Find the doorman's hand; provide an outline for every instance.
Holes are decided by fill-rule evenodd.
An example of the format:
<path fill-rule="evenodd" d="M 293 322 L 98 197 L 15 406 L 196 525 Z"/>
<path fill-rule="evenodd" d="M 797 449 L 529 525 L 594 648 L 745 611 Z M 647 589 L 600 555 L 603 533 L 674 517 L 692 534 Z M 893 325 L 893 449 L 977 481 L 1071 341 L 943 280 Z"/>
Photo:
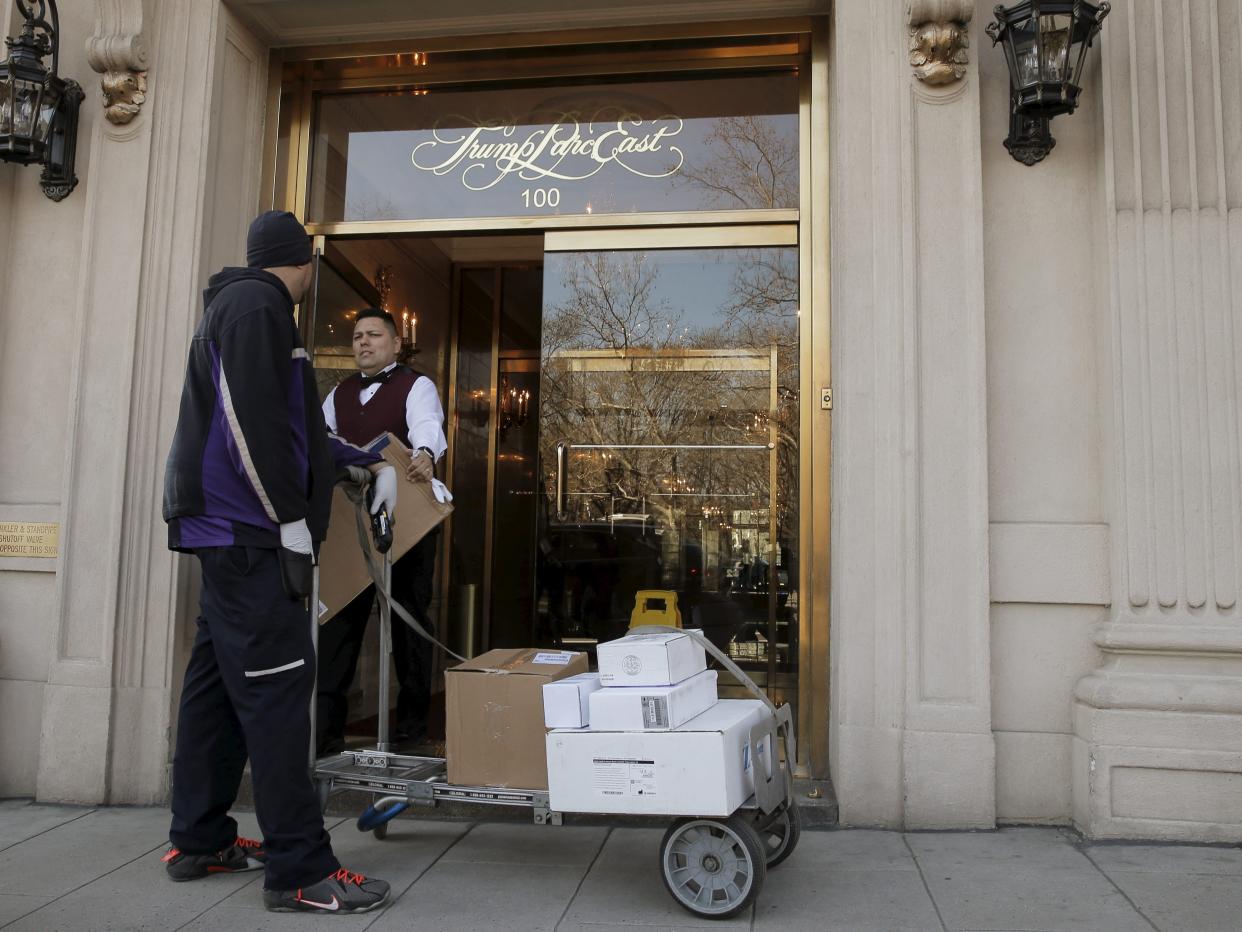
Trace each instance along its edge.
<path fill-rule="evenodd" d="M 397 500 L 397 478 L 395 468 L 390 465 L 386 465 L 375 474 L 374 483 L 374 493 L 370 513 L 375 514 L 383 507 L 391 517 L 394 513 Z"/>
<path fill-rule="evenodd" d="M 434 476 L 434 465 L 430 456 L 421 449 L 414 452 L 413 456 L 406 475 L 407 479 L 412 482 L 416 481 L 429 482 Z"/>

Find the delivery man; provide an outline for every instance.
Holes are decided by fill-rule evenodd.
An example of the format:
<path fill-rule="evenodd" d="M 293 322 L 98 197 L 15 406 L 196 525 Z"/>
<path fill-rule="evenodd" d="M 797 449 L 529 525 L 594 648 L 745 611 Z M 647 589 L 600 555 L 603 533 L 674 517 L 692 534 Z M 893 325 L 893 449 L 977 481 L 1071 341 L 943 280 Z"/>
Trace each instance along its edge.
<path fill-rule="evenodd" d="M 393 317 L 383 310 L 368 307 L 356 315 L 352 343 L 355 361 L 360 371 L 344 379 L 323 401 L 323 414 L 328 427 L 350 443 L 364 445 L 388 431 L 400 438 L 413 452 L 407 477 L 410 481 L 431 482 L 435 464 L 446 452 L 443 411 L 434 381 L 396 362 L 402 344 Z M 348 711 L 347 694 L 354 676 L 375 593 L 372 585 L 321 628 L 319 648 L 318 711 L 318 748 L 321 755 L 342 751 Z M 432 646 L 403 623 L 392 628 L 392 644 L 399 689 L 394 740 L 400 742 L 418 741 L 425 733 L 431 690 Z M 431 597 L 439 529 L 425 536 L 392 567 L 392 592 L 395 599 L 427 630 L 434 630 L 427 613 Z"/>
<path fill-rule="evenodd" d="M 328 436 L 319 407 L 314 374 L 294 321 L 294 305 L 303 299 L 312 275 L 310 238 L 292 213 L 270 211 L 253 221 L 247 239 L 247 268 L 226 268 L 211 278 L 204 296 L 206 309 L 191 343 L 179 417 L 166 470 L 163 515 L 168 524 L 170 549 L 196 554 L 202 569 L 201 613 L 183 687 L 173 768 L 171 846 L 163 860 L 171 879 L 185 881 L 219 873 L 265 868 L 264 903 L 269 910 L 350 913 L 368 911 L 387 903 L 390 885 L 343 869 L 334 855 L 307 767 L 315 658 L 305 600 L 311 591 L 313 548 L 326 534 L 335 474 L 345 465 L 368 466 L 375 474 L 377 508 L 394 506 L 397 476 L 375 456 Z M 264 842 L 238 838 L 236 823 L 229 815 L 249 756 L 256 811 Z"/>

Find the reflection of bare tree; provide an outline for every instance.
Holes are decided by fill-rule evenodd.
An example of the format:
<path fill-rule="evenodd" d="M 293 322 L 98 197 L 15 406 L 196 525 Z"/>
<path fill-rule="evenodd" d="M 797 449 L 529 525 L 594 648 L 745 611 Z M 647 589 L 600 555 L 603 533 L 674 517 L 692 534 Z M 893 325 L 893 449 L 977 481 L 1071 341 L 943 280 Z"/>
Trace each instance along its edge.
<path fill-rule="evenodd" d="M 736 346 L 777 346 L 777 418 L 778 520 L 782 539 L 796 540 L 798 516 L 799 400 L 800 395 L 799 284 L 797 254 L 793 249 L 755 249 L 746 251 L 735 268 L 732 281 L 734 297 L 723 310 L 727 328 Z"/>
<path fill-rule="evenodd" d="M 733 298 L 723 310 L 721 338 L 728 345 L 760 348 L 775 344 L 778 348 L 778 519 L 784 539 L 796 541 L 798 461 L 799 332 L 798 328 L 799 282 L 797 256 L 793 250 L 748 249 L 733 269 Z M 790 122 L 797 117 L 739 116 L 720 118 L 705 141 L 709 156 L 701 162 L 687 162 L 681 173 L 683 180 L 703 190 L 705 207 L 762 209 L 797 207 L 799 171 L 796 129 L 791 131 Z"/>
<path fill-rule="evenodd" d="M 350 198 L 348 206 L 348 214 L 346 219 L 353 221 L 370 221 L 398 219 L 401 214 L 395 202 L 383 193 L 369 192 Z"/>
<path fill-rule="evenodd" d="M 707 207 L 758 209 L 796 207 L 798 202 L 798 160 L 797 133 L 782 125 L 797 117 L 735 116 L 719 118 L 705 140 L 705 150 L 711 154 L 701 163 L 687 161 L 680 172 L 682 180 L 703 190 Z"/>
<path fill-rule="evenodd" d="M 781 538 L 796 543 L 798 341 L 796 252 L 788 248 L 722 252 L 722 275 L 732 266 L 733 296 L 709 326 L 683 327 L 683 313 L 660 299 L 659 262 L 642 253 L 586 253 L 560 258 L 562 300 L 545 316 L 542 414 L 543 461 L 551 465 L 558 439 L 582 445 L 652 444 L 665 449 L 578 451 L 571 460 L 571 488 L 582 494 L 574 500 L 575 520 L 598 521 L 615 514 L 644 512 L 666 528 L 704 527 L 727 542 L 734 513 L 767 514 L 769 499 L 768 443 L 771 411 L 771 352 L 777 355 L 777 453 Z M 668 449 L 675 445 L 759 447 L 751 450 Z M 723 561 L 731 558 L 731 543 L 713 547 Z"/>
<path fill-rule="evenodd" d="M 554 309 L 545 323 L 545 351 L 553 352 L 568 349 L 607 349 L 624 350 L 634 347 L 662 347 L 673 332 L 673 324 L 678 316 L 664 304 L 656 301 L 653 292 L 655 272 L 645 261 L 642 253 L 612 253 L 597 252 L 579 254 L 565 272 L 562 285 L 569 293 L 568 297 Z"/>

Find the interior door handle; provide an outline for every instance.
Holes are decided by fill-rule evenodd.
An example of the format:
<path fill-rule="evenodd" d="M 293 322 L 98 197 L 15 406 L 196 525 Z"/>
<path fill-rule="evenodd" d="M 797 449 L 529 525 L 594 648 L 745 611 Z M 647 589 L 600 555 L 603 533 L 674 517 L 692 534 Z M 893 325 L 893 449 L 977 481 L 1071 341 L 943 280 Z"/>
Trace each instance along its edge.
<path fill-rule="evenodd" d="M 572 444 L 566 441 L 559 441 L 556 448 L 556 474 L 555 503 L 558 520 L 565 520 L 567 516 L 567 501 L 568 495 L 567 484 L 568 480 L 567 471 L 567 463 Z"/>

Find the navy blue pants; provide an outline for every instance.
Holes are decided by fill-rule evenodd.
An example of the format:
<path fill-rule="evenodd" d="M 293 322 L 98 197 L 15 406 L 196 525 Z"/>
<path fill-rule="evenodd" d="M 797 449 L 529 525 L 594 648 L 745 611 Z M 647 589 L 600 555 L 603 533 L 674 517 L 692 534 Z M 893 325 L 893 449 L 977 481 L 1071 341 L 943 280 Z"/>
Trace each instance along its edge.
<path fill-rule="evenodd" d="M 344 736 L 348 719 L 348 692 L 354 678 L 366 630 L 376 597 L 375 586 L 369 586 L 320 629 L 318 662 L 317 747 L 320 755 L 338 752 L 344 747 Z M 394 735 L 416 736 L 426 727 L 431 697 L 433 647 L 393 613 L 391 626 L 393 659 L 399 686 Z M 434 573 L 440 531 L 437 527 L 392 566 L 392 595 L 429 633 L 438 634 L 428 612 L 433 591 Z"/>
<path fill-rule="evenodd" d="M 318 883 L 340 867 L 332 851 L 308 768 L 310 736 L 309 706 L 315 683 L 315 657 L 305 606 L 284 593 L 275 549 L 233 546 L 197 550 L 202 569 L 201 613 L 181 699 L 173 772 L 171 844 L 186 854 L 209 854 L 229 847 L 237 836 L 237 824 L 229 815 L 249 756 L 256 812 L 268 853 L 265 887 L 281 891 Z"/>

